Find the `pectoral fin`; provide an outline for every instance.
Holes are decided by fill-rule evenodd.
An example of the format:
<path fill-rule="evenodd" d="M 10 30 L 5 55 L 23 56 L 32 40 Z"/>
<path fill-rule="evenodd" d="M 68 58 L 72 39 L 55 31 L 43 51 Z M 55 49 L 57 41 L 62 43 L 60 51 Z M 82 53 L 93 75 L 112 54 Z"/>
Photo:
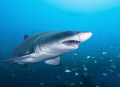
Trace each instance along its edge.
<path fill-rule="evenodd" d="M 60 66 L 61 64 L 60 58 L 58 57 L 45 61 L 45 63 L 53 65 Z"/>
<path fill-rule="evenodd" d="M 25 67 L 28 65 L 26 63 L 18 62 L 17 63 Z"/>

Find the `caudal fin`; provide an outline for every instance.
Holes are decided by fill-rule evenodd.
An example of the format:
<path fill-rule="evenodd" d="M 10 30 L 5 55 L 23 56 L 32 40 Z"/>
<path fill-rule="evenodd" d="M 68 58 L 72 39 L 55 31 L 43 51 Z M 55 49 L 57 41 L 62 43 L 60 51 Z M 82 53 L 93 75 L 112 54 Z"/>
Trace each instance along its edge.
<path fill-rule="evenodd" d="M 15 59 L 10 59 L 1 61 L 0 62 L 5 62 L 9 64 L 12 63 L 14 66 Z M 27 64 L 19 62 L 17 63 L 23 66 L 27 66 Z"/>
<path fill-rule="evenodd" d="M 7 59 L 9 60 L 4 60 L 0 62 L 5 62 L 9 64 L 14 62 L 16 60 L 12 59 Z"/>

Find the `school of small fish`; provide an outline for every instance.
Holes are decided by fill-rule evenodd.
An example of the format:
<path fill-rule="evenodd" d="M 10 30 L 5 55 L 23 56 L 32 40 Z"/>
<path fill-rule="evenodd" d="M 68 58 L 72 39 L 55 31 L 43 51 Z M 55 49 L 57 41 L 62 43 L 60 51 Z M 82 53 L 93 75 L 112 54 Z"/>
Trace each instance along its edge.
<path fill-rule="evenodd" d="M 103 75 L 103 78 L 106 78 L 110 75 L 107 73 L 114 73 L 118 67 L 115 65 L 117 65 L 116 63 L 116 59 L 120 59 L 120 55 L 118 55 L 113 58 L 113 56 L 109 56 L 111 55 L 107 56 L 107 55 L 110 53 L 106 51 L 100 53 L 101 57 L 102 58 L 98 58 L 95 56 L 91 56 L 93 55 L 86 56 L 86 58 L 84 62 L 82 64 L 80 60 L 80 63 L 83 65 L 78 66 L 77 62 L 76 61 L 78 60 L 73 58 L 76 57 L 76 59 L 79 55 L 78 53 L 74 53 L 69 59 L 65 59 L 68 60 L 66 61 L 73 60 L 74 63 L 72 65 L 72 69 L 70 66 L 66 66 L 60 71 L 63 72 L 65 74 L 69 74 L 75 77 L 79 77 L 80 79 L 83 76 L 85 78 L 87 78 L 91 76 L 94 76 L 94 73 L 98 71 L 99 73 L 99 70 L 102 77 Z M 57 80 L 63 81 L 65 82 L 64 83 L 64 85 L 69 86 L 73 86 L 78 87 L 74 85 L 80 84 L 78 85 L 82 85 L 87 84 L 83 81 L 81 80 L 83 79 L 78 80 L 80 81 L 77 83 L 73 81 L 69 82 L 71 81 L 66 81 L 66 80 L 64 81 L 64 78 L 65 80 L 65 76 L 60 74 L 61 75 L 56 76 Z M 35 73 L 35 70 L 30 68 L 27 70 L 29 73 L 27 77 L 27 79 L 31 79 L 34 77 L 31 75 Z M 106 68 L 106 65 L 101 65 L 101 68 L 96 67 L 100 64 L 99 62 L 101 61 L 108 61 L 105 63 L 109 64 L 110 68 Z M 92 64 L 93 62 L 94 66 L 91 66 L 94 70 L 94 72 L 91 72 L 91 70 L 89 70 L 90 65 L 89 67 L 88 63 L 90 63 L 89 61 L 93 61 L 91 62 Z M 18 74 L 16 73 L 11 73 L 11 77 L 10 75 L 9 79 L 12 79 L 18 76 Z M 6 64 L 3 68 L 5 70 L 1 71 L 3 70 L 0 70 L 0 73 L 5 71 L 9 68 Z M 40 79 L 41 79 L 45 77 L 45 75 L 41 75 L 37 78 Z M 45 85 L 45 82 L 40 81 L 42 82 L 38 83 L 42 86 L 43 85 Z M 5 78 L 2 76 L 0 76 L 0 82 Z M 95 85 L 93 86 L 97 87 L 101 87 L 103 86 Z M 120 77 L 120 73 L 117 73 L 117 76 Z M 56 73 L 52 73 L 52 76 L 56 75 L 54 74 Z M 110 49 L 113 49 L 113 47 L 110 47 Z M 103 56 L 106 56 L 106 57 Z M 100 71 L 101 70 L 103 71 Z"/>

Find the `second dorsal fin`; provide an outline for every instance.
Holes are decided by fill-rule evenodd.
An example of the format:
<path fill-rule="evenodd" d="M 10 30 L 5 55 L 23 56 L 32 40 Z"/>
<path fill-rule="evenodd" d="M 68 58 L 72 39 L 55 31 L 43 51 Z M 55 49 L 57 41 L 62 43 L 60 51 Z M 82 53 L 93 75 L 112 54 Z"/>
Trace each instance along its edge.
<path fill-rule="evenodd" d="M 23 41 L 27 39 L 29 36 L 25 34 L 24 37 Z"/>

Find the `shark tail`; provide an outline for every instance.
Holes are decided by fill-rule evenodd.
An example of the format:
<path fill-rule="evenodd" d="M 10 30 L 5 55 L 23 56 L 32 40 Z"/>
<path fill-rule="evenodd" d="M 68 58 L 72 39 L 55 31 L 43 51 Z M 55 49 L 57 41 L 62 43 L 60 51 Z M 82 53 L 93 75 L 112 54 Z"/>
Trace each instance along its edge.
<path fill-rule="evenodd" d="M 9 64 L 12 63 L 14 63 L 15 60 L 13 59 L 7 59 L 9 60 L 4 60 L 0 61 L 1 62 L 5 62 Z"/>
<path fill-rule="evenodd" d="M 1 62 L 6 62 L 8 64 L 12 63 L 10 64 L 14 65 L 15 59 L 9 59 L 7 60 L 0 61 Z M 19 64 L 23 66 L 27 66 L 27 64 L 19 62 L 16 62 Z"/>

